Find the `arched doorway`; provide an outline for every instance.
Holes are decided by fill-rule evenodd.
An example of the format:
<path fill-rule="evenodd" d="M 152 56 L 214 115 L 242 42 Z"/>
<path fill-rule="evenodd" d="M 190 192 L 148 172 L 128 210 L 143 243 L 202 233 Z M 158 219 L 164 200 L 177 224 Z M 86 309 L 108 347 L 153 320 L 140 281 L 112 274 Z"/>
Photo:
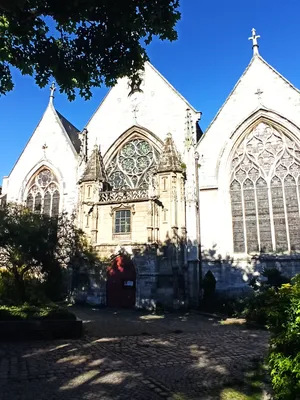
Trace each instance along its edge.
<path fill-rule="evenodd" d="M 136 271 L 134 265 L 132 261 L 129 256 L 123 255 L 119 255 L 113 259 L 110 265 L 107 270 L 107 306 L 111 307 L 124 308 L 129 308 L 135 306 L 136 294 Z"/>

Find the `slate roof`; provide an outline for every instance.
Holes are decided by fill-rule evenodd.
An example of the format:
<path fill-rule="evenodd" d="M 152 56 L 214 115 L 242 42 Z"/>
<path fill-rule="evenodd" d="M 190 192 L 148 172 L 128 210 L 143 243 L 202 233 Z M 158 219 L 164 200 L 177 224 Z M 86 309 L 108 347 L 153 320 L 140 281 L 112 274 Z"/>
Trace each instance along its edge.
<path fill-rule="evenodd" d="M 94 181 L 107 182 L 107 178 L 103 160 L 101 153 L 97 145 L 95 145 L 95 146 L 90 157 L 88 161 L 84 172 L 81 179 L 80 178 L 80 182 L 87 182 Z"/>
<path fill-rule="evenodd" d="M 166 138 L 162 152 L 158 163 L 157 172 L 182 172 L 182 169 L 180 156 L 177 150 L 171 134 L 172 133 L 169 133 Z"/>
<path fill-rule="evenodd" d="M 62 124 L 72 143 L 77 153 L 81 152 L 80 151 L 80 144 L 81 146 L 80 140 L 78 135 L 80 131 L 70 122 L 61 114 L 56 110 L 55 110 Z"/>

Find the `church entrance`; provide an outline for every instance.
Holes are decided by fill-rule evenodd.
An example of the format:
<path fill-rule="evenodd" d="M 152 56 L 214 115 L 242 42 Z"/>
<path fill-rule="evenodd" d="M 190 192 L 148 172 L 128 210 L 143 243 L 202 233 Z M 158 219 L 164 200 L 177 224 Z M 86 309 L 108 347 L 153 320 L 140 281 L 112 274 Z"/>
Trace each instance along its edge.
<path fill-rule="evenodd" d="M 135 306 L 136 296 L 136 272 L 135 267 L 132 261 L 128 256 L 124 255 L 120 255 L 114 258 L 107 270 L 107 306 L 111 307 L 122 308 L 129 308 Z"/>

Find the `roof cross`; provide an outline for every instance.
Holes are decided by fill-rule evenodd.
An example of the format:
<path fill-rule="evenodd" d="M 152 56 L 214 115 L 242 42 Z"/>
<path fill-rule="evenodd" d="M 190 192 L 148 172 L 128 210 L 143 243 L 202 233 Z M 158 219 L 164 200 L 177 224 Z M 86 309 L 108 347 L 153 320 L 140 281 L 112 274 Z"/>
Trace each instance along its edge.
<path fill-rule="evenodd" d="M 137 124 L 137 115 L 139 111 L 139 108 L 137 104 L 135 104 L 132 109 L 132 111 L 134 118 L 134 122 L 136 126 Z"/>
<path fill-rule="evenodd" d="M 53 102 L 54 97 L 54 93 L 56 89 L 55 83 L 53 82 L 50 87 L 50 102 Z"/>
<path fill-rule="evenodd" d="M 260 102 L 261 103 L 262 96 L 263 92 L 259 87 L 256 92 L 253 94 L 257 95 L 259 103 Z"/>
<path fill-rule="evenodd" d="M 46 145 L 46 141 L 42 147 L 43 153 L 44 153 L 44 157 L 46 157 L 46 151 L 48 148 L 47 143 Z"/>
<path fill-rule="evenodd" d="M 260 35 L 256 35 L 256 29 L 254 28 L 252 28 L 252 36 L 248 38 L 248 40 L 252 40 L 252 43 L 253 55 L 257 55 L 259 54 L 258 49 L 259 47 L 257 39 L 260 38 Z"/>

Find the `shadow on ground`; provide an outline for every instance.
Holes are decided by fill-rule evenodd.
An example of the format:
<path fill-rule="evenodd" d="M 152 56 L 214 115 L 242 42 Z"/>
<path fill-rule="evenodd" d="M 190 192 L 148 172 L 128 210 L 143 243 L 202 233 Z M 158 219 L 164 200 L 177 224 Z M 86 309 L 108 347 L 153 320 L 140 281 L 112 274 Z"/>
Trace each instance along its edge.
<path fill-rule="evenodd" d="M 258 364 L 265 354 L 268 337 L 266 332 L 241 329 L 220 325 L 217 320 L 212 320 L 192 314 L 173 314 L 157 316 L 145 313 L 128 311 L 75 309 L 76 314 L 84 319 L 88 334 L 83 340 L 69 341 L 6 343 L 0 344 L 1 365 L 0 363 L 1 400 L 31 400 L 37 398 L 42 400 L 77 399 L 89 400 L 100 399 L 108 400 L 117 399 L 145 400 L 168 399 L 179 400 L 212 399 L 256 400 L 263 398 L 259 383 L 263 375 L 251 374 L 254 366 Z M 238 387 L 239 392 L 233 391 Z"/>

